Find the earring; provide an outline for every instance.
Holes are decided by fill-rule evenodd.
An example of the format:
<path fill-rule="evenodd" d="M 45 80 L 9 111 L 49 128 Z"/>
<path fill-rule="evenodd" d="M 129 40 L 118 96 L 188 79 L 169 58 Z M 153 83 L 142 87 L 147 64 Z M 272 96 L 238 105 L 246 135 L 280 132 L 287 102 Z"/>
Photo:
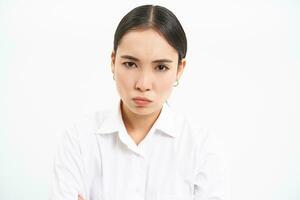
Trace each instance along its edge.
<path fill-rule="evenodd" d="M 173 85 L 173 87 L 177 87 L 179 85 L 179 81 L 176 79 L 175 85 Z"/>
<path fill-rule="evenodd" d="M 113 80 L 115 80 L 115 74 L 113 74 Z"/>

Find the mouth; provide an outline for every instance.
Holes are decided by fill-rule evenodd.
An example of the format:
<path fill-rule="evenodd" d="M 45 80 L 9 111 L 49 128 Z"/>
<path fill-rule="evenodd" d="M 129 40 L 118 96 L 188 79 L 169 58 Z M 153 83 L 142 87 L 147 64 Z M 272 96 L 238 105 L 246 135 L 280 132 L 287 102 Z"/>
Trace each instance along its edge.
<path fill-rule="evenodd" d="M 145 106 L 149 105 L 152 101 L 146 98 L 142 97 L 135 97 L 137 98 L 133 98 L 133 100 L 137 106 Z"/>

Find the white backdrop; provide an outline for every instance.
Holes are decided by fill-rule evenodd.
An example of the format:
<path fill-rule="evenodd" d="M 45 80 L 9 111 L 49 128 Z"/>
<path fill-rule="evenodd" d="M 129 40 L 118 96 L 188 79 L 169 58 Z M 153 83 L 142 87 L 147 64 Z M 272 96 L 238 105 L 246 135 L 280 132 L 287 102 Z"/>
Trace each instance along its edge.
<path fill-rule="evenodd" d="M 89 113 L 109 105 L 118 98 L 110 70 L 110 55 L 112 48 L 114 31 L 122 16 L 134 7 L 145 3 L 158 4 L 165 6 L 174 12 L 182 23 L 188 38 L 187 66 L 179 86 L 174 91 L 170 101 L 172 105 L 193 116 L 198 123 L 215 131 L 225 145 L 230 165 L 232 200 L 300 200 L 300 38 L 300 2 L 296 0 L 250 1 L 188 1 L 175 2 L 171 1 L 122 1 L 26 0 L 1 0 L 0 5 L 0 171 L 0 199 L 11 200 L 22 199 L 39 200 L 48 198 L 53 158 L 60 132 L 69 123 Z"/>

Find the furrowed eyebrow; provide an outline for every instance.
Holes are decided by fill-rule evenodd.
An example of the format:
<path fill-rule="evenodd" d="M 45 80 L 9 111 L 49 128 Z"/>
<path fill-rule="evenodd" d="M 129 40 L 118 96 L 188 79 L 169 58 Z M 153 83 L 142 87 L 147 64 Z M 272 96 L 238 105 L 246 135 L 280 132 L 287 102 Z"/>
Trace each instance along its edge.
<path fill-rule="evenodd" d="M 121 55 L 121 58 L 129 59 L 135 61 L 139 62 L 140 60 L 139 59 L 129 55 Z M 169 62 L 170 63 L 174 61 L 167 59 L 158 59 L 160 60 L 155 60 L 151 62 L 154 63 Z"/>

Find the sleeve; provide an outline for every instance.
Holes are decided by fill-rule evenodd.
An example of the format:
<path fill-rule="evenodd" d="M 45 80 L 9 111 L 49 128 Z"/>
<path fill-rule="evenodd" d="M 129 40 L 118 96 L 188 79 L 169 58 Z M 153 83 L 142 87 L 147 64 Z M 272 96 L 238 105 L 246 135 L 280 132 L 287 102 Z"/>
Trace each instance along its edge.
<path fill-rule="evenodd" d="M 62 133 L 60 142 L 54 158 L 53 167 L 52 181 L 50 195 L 50 200 L 78 200 L 78 193 L 82 194 L 83 197 L 87 200 L 85 197 L 86 195 L 84 188 L 84 176 L 83 165 L 80 153 L 80 148 L 79 144 L 78 137 L 76 137 L 76 131 L 74 127 L 67 129 Z"/>
<path fill-rule="evenodd" d="M 198 148 L 198 157 L 194 186 L 194 200 L 230 200 L 230 192 L 229 173 L 228 162 L 225 162 L 226 157 L 225 150 L 224 146 L 217 140 L 214 133 L 206 130 L 202 141 Z"/>

